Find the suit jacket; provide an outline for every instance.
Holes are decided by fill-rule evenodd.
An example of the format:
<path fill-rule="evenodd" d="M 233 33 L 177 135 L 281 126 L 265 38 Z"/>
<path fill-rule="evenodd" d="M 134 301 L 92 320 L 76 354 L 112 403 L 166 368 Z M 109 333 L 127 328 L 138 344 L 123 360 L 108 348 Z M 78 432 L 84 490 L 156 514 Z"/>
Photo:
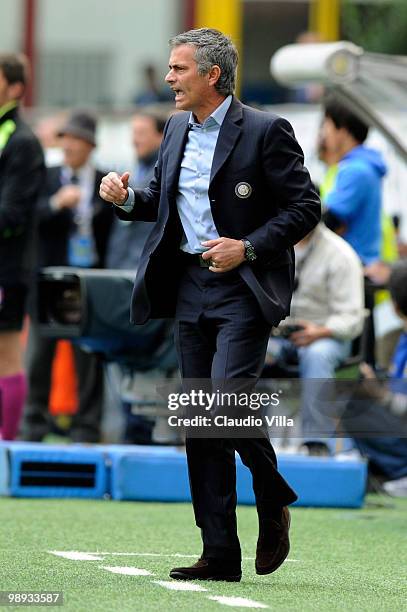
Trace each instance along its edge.
<path fill-rule="evenodd" d="M 247 238 L 255 248 L 257 259 L 253 264 L 244 262 L 238 269 L 241 276 L 256 296 L 266 320 L 276 326 L 289 312 L 294 276 L 294 258 L 293 245 L 309 233 L 320 220 L 320 201 L 303 163 L 303 154 L 289 122 L 275 115 L 250 108 L 234 98 L 221 127 L 213 159 L 208 193 L 213 217 L 219 235 L 236 239 Z M 149 318 L 169 317 L 174 316 L 180 270 L 179 260 L 182 229 L 176 205 L 176 199 L 181 163 L 187 139 L 189 112 L 174 114 L 167 123 L 153 179 L 147 189 L 135 191 L 135 206 L 129 214 L 117 207 L 116 212 L 122 219 L 136 219 L 156 222 L 143 251 L 134 286 L 131 309 L 131 322 L 143 323 Z M 239 190 L 239 183 L 246 183 L 245 188 Z"/>
<path fill-rule="evenodd" d="M 16 107 L 0 117 L 0 127 L 9 121 L 12 125 L 13 130 L 4 147 L 0 152 L 0 283 L 28 283 L 31 279 L 31 274 L 35 265 L 35 216 L 38 198 L 44 178 L 45 170 L 42 148 L 38 140 L 27 125 L 21 119 Z"/>
<path fill-rule="evenodd" d="M 47 168 L 46 181 L 39 202 L 39 266 L 63 266 L 68 265 L 68 240 L 74 228 L 74 214 L 71 209 L 53 210 L 50 204 L 50 198 L 62 187 L 61 174 L 61 166 Z M 99 186 L 104 173 L 96 169 L 92 200 L 93 213 L 92 218 L 92 229 L 97 255 L 97 262 L 95 267 L 104 267 L 108 240 L 114 218 L 113 211 L 99 195 Z"/>

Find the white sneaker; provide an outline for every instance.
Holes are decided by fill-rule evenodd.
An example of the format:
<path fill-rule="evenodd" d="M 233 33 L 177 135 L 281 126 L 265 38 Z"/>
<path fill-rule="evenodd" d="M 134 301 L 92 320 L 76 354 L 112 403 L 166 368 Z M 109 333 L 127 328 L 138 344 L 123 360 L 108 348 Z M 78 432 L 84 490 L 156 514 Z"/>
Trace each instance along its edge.
<path fill-rule="evenodd" d="M 382 486 L 386 493 L 392 496 L 397 497 L 407 497 L 407 477 L 403 477 L 398 479 L 384 482 Z"/>
<path fill-rule="evenodd" d="M 344 451 L 340 452 L 334 456 L 335 459 L 341 461 L 359 461 L 363 459 L 362 455 L 360 454 L 359 450 L 354 448 L 347 451 Z"/>

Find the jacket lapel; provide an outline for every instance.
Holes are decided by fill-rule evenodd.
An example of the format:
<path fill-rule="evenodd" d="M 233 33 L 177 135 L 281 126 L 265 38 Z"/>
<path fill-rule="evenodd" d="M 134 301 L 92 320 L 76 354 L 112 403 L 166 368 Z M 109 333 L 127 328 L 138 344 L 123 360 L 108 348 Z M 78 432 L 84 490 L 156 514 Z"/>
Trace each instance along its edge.
<path fill-rule="evenodd" d="M 212 183 L 215 177 L 231 153 L 241 133 L 241 126 L 239 125 L 242 119 L 243 114 L 242 109 L 242 105 L 238 99 L 234 98 L 222 124 L 219 134 L 215 150 L 211 169 L 210 184 Z"/>
<path fill-rule="evenodd" d="M 178 182 L 181 166 L 182 159 L 187 139 L 188 134 L 189 112 L 185 112 L 184 116 L 177 126 L 173 130 L 169 144 L 170 151 L 169 152 L 169 156 L 166 173 L 167 183 L 166 187 L 168 192 L 173 193 L 177 190 Z"/>

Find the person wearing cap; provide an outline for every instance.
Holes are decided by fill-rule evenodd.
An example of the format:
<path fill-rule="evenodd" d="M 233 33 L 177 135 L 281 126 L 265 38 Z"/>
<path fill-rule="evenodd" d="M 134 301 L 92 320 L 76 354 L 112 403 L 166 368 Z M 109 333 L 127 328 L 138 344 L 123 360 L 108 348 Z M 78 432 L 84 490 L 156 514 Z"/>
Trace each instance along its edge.
<path fill-rule="evenodd" d="M 33 269 L 33 259 L 35 215 L 36 205 L 45 170 L 42 149 L 35 135 L 20 117 L 19 106 L 27 83 L 28 61 L 23 55 L 0 53 L 0 439 L 14 440 L 17 432 L 26 394 L 26 381 L 23 364 L 23 356 L 21 334 L 26 307 L 26 299 Z"/>
<path fill-rule="evenodd" d="M 97 194 L 102 174 L 92 163 L 92 153 L 95 147 L 96 120 L 90 113 L 76 110 L 68 119 L 59 134 L 64 157 L 64 165 L 48 168 L 44 190 L 39 203 L 39 266 L 68 266 L 89 268 L 104 267 L 107 247 L 114 215 Z M 28 357 L 29 392 L 24 418 L 23 437 L 27 440 L 42 440 L 49 430 L 48 413 L 48 402 L 51 378 L 51 367 L 57 341 L 39 336 L 37 326 L 33 324 L 30 330 Z M 83 351 L 74 345 L 75 361 L 79 384 L 79 409 L 72 422 L 70 436 L 76 442 L 98 442 L 100 435 L 100 424 L 103 393 L 103 370 L 99 358 Z"/>

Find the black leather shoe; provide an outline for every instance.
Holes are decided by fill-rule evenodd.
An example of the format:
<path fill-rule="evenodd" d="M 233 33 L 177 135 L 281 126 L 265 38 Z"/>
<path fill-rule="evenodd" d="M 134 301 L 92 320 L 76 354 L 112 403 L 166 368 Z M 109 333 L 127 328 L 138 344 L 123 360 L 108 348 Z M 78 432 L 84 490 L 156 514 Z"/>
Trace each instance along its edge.
<path fill-rule="evenodd" d="M 217 559 L 205 559 L 201 557 L 193 566 L 185 567 L 173 568 L 170 573 L 170 577 L 176 580 L 203 580 L 235 582 L 239 582 L 241 579 L 241 570 L 239 562 L 233 562 Z"/>
<path fill-rule="evenodd" d="M 289 537 L 290 519 L 290 514 L 287 507 L 282 507 L 281 520 L 274 520 L 272 519 L 263 521 L 260 527 L 260 535 L 257 543 L 255 567 L 257 574 L 262 575 L 271 573 L 277 570 L 287 557 L 290 549 Z"/>

